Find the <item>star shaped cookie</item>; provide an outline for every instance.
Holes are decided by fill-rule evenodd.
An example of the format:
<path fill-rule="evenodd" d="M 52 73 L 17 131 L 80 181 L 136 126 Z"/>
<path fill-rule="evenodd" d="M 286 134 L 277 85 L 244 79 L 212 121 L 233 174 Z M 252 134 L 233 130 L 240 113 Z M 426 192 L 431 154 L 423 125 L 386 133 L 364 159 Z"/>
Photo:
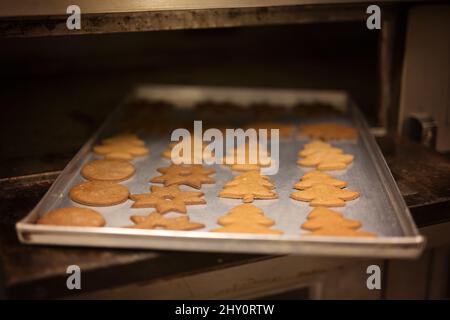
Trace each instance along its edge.
<path fill-rule="evenodd" d="M 187 185 L 197 189 L 201 188 L 202 184 L 211 184 L 215 183 L 215 180 L 208 176 L 216 172 L 214 169 L 207 169 L 200 165 L 177 165 L 173 164 L 168 167 L 158 168 L 157 171 L 163 174 L 150 180 L 153 183 L 161 183 L 165 186 L 176 185 Z"/>
<path fill-rule="evenodd" d="M 132 208 L 155 208 L 157 212 L 162 214 L 171 211 L 182 213 L 187 213 L 186 205 L 191 205 L 204 204 L 207 202 L 201 197 L 205 194 L 203 192 L 187 191 L 181 191 L 177 185 L 173 185 L 167 187 L 151 186 L 150 193 L 130 195 L 130 199 L 136 202 L 132 206 Z"/>
<path fill-rule="evenodd" d="M 202 223 L 191 222 L 187 216 L 178 217 L 174 218 L 167 218 L 163 217 L 160 213 L 154 212 L 147 216 L 135 215 L 131 216 L 131 220 L 136 224 L 126 228 L 143 229 L 155 229 L 160 228 L 168 230 L 182 230 L 186 231 L 200 229 L 205 227 Z"/>

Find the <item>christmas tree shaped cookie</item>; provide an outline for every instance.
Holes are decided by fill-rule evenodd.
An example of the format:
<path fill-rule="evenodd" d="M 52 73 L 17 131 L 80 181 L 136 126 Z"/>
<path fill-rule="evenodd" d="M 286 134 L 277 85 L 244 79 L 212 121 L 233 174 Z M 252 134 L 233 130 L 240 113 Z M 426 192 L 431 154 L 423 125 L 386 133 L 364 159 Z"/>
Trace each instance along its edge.
<path fill-rule="evenodd" d="M 214 232 L 239 233 L 273 234 L 282 234 L 283 232 L 278 230 L 270 229 L 270 227 L 274 225 L 274 221 L 266 217 L 263 211 L 255 206 L 250 204 L 243 204 L 233 208 L 223 217 L 219 218 L 218 223 L 224 227 L 216 229 L 210 231 Z"/>
<path fill-rule="evenodd" d="M 299 151 L 298 156 L 302 158 L 297 161 L 298 165 L 302 166 L 311 167 L 315 167 L 319 170 L 339 170 L 344 169 L 353 161 L 354 157 L 349 154 L 344 154 L 343 150 L 338 148 L 332 147 L 332 145 L 328 143 L 318 140 L 314 140 L 304 145 L 304 150 Z"/>
<path fill-rule="evenodd" d="M 330 175 L 326 173 L 319 171 L 312 171 L 307 173 L 303 176 L 299 182 L 294 185 L 295 189 L 303 190 L 311 187 L 318 184 L 326 184 L 335 186 L 341 188 L 345 187 L 347 184 L 347 182 L 334 178 Z"/>
<path fill-rule="evenodd" d="M 298 152 L 298 156 L 302 157 L 306 157 L 318 152 L 325 151 L 329 152 L 330 153 L 342 154 L 343 150 L 342 149 L 333 147 L 328 143 L 323 142 L 314 140 L 312 142 L 305 144 L 304 149 Z"/>
<path fill-rule="evenodd" d="M 250 171 L 260 171 L 261 167 L 267 167 L 271 165 L 272 158 L 268 154 L 267 149 L 265 150 L 258 144 L 254 147 L 250 147 L 250 143 L 246 143 L 235 148 L 236 149 L 231 150 L 230 154 L 225 157 L 224 162 L 225 164 L 230 165 L 232 170 L 237 171 L 243 172 Z M 252 160 L 252 154 L 256 158 Z"/>
<path fill-rule="evenodd" d="M 252 173 L 240 175 L 236 177 L 230 182 L 226 184 L 223 190 L 219 193 L 219 197 L 235 199 L 243 199 L 244 203 L 252 202 L 256 199 L 276 199 L 277 195 L 275 191 L 273 191 L 274 187 L 273 183 L 266 177 L 261 175 L 257 172 Z"/>
<path fill-rule="evenodd" d="M 335 186 L 321 183 L 323 184 L 316 184 L 305 190 L 296 191 L 291 194 L 291 198 L 295 200 L 309 202 L 311 206 L 340 207 L 345 206 L 345 201 L 353 200 L 359 197 L 359 193 L 358 192 L 346 189 L 341 189 Z"/>
<path fill-rule="evenodd" d="M 355 140 L 358 136 L 358 131 L 354 128 L 336 123 L 318 123 L 316 124 L 303 125 L 300 129 L 299 136 L 302 137 L 308 137 L 317 139 L 330 140 Z"/>
<path fill-rule="evenodd" d="M 353 161 L 354 157 L 353 155 L 347 154 L 342 153 L 342 150 L 335 148 L 331 148 L 327 149 L 321 149 L 311 153 L 307 155 L 303 158 L 298 160 L 297 163 L 298 165 L 308 167 L 315 167 L 319 170 L 340 170 L 344 169 Z"/>
<path fill-rule="evenodd" d="M 270 189 L 274 189 L 275 188 L 274 184 L 270 181 L 269 177 L 260 175 L 258 172 L 254 171 L 250 171 L 245 173 L 244 173 L 237 176 L 231 181 L 226 184 L 225 187 L 231 187 L 239 185 L 239 184 L 252 183 L 252 181 L 258 181 L 261 185 L 266 187 Z"/>
<path fill-rule="evenodd" d="M 307 221 L 302 224 L 301 228 L 310 231 L 312 231 L 306 235 L 311 236 L 336 236 L 359 237 L 375 237 L 376 235 L 372 233 L 357 230 L 363 225 L 358 221 L 344 218 L 342 214 L 324 207 L 320 207 L 314 209 L 309 215 Z"/>

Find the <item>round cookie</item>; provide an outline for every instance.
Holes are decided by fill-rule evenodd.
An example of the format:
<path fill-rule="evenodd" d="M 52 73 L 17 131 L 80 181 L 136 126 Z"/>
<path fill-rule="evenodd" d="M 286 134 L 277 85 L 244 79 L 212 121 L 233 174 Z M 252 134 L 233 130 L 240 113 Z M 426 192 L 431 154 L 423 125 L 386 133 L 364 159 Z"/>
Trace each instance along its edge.
<path fill-rule="evenodd" d="M 129 161 L 133 160 L 133 156 L 131 154 L 124 152 L 112 152 L 105 155 L 105 159 L 114 160 L 124 160 Z"/>
<path fill-rule="evenodd" d="M 73 187 L 70 191 L 69 195 L 72 200 L 76 202 L 84 205 L 95 206 L 110 206 L 122 203 L 128 199 L 129 193 L 128 189 L 124 186 L 113 182 L 95 181 L 87 181 L 89 182 L 84 182 Z"/>
<path fill-rule="evenodd" d="M 137 146 L 144 146 L 145 142 L 139 138 L 136 134 L 124 133 L 122 133 L 106 139 L 102 140 L 102 144 L 108 145 L 115 144 L 127 144 Z"/>
<path fill-rule="evenodd" d="M 105 225 L 105 221 L 101 214 L 94 210 L 85 208 L 72 207 L 70 208 L 63 208 L 57 209 L 46 214 L 42 217 L 36 222 L 37 224 L 46 225 L 71 226 L 92 227 L 101 227 Z"/>
<path fill-rule="evenodd" d="M 121 160 L 104 159 L 102 160 L 94 160 L 88 163 L 82 168 L 81 172 L 82 176 L 88 180 L 101 181 L 122 181 L 127 179 L 131 177 L 135 172 L 135 167 L 127 161 Z"/>

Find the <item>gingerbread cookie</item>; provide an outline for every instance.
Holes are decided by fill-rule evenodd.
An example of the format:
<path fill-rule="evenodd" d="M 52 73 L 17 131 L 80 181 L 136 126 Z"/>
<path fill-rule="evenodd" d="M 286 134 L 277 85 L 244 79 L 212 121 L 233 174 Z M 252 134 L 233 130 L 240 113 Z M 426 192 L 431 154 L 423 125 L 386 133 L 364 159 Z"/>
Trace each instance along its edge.
<path fill-rule="evenodd" d="M 130 196 L 131 200 L 135 201 L 131 208 L 147 208 L 151 207 L 156 209 L 158 213 L 165 213 L 171 211 L 182 213 L 187 213 L 186 205 L 193 205 L 204 204 L 207 202 L 201 197 L 205 194 L 203 192 L 185 191 L 181 191 L 177 185 L 174 185 L 166 187 L 151 186 L 151 193 L 141 194 L 135 194 Z"/>
<path fill-rule="evenodd" d="M 127 161 L 119 160 L 110 160 L 105 159 L 101 160 L 94 160 L 88 163 L 82 168 L 81 172 L 82 176 L 88 180 L 103 181 L 121 181 L 126 180 L 133 176 L 135 172 L 135 167 Z"/>
<path fill-rule="evenodd" d="M 97 181 L 87 181 L 89 182 L 84 182 L 75 186 L 70 190 L 69 195 L 72 200 L 81 204 L 91 206 L 110 206 L 118 204 L 125 202 L 128 198 L 129 194 L 128 189 L 124 186 L 113 182 Z"/>
<path fill-rule="evenodd" d="M 327 151 L 335 153 L 342 154 L 343 150 L 338 148 L 334 148 L 330 143 L 324 142 L 320 140 L 314 140 L 310 142 L 305 144 L 303 150 L 299 151 L 298 154 L 299 157 L 304 157 L 309 156 L 319 151 L 327 150 Z"/>
<path fill-rule="evenodd" d="M 325 149 L 330 148 L 333 146 L 329 143 L 325 142 L 321 140 L 312 140 L 304 145 L 304 149 Z"/>
<path fill-rule="evenodd" d="M 309 236 L 336 236 L 359 237 L 374 237 L 376 234 L 360 231 L 357 230 L 363 225 L 358 221 L 345 218 L 340 213 L 323 207 L 319 207 L 314 209 L 309 215 L 306 222 L 302 224 L 301 228 L 306 230 L 313 231 L 306 235 Z"/>
<path fill-rule="evenodd" d="M 374 233 L 349 229 L 330 229 L 326 228 L 328 229 L 322 229 L 316 230 L 305 235 L 308 236 L 319 236 L 346 237 L 374 237 L 378 236 Z"/>
<path fill-rule="evenodd" d="M 225 184 L 224 188 L 237 186 L 241 184 L 250 184 L 255 181 L 258 181 L 258 184 L 265 187 L 270 189 L 274 189 L 275 185 L 270 181 L 269 177 L 260 175 L 260 173 L 256 171 L 250 171 L 241 174 L 237 176 L 231 181 Z"/>
<path fill-rule="evenodd" d="M 278 129 L 279 131 L 279 137 L 282 138 L 291 138 L 293 135 L 295 129 L 294 125 L 285 123 L 277 122 L 254 122 L 256 123 L 251 123 L 245 127 L 247 128 L 245 129 L 256 129 L 259 135 L 258 129 L 267 129 L 267 138 L 271 138 L 271 129 Z"/>
<path fill-rule="evenodd" d="M 203 161 L 207 159 L 204 155 L 203 152 L 207 146 L 207 145 L 204 144 L 202 140 L 198 139 L 191 139 L 191 143 L 190 154 L 191 152 L 190 160 L 187 161 L 189 162 L 183 162 L 183 164 L 193 164 L 196 162 L 198 163 Z M 168 149 L 167 149 L 162 153 L 162 157 L 172 160 L 172 153 L 173 149 L 178 147 L 183 142 L 179 142 L 177 143 L 172 143 L 170 144 Z M 194 147 L 194 143 L 201 145 L 201 154 L 197 154 L 193 151 L 195 151 Z M 179 149 L 179 154 L 175 155 L 175 156 L 180 158 L 180 160 L 184 160 L 183 157 L 183 149 Z M 211 159 L 209 156 L 208 159 Z"/>
<path fill-rule="evenodd" d="M 94 153 L 100 155 L 104 155 L 108 159 L 130 160 L 136 157 L 147 155 L 150 151 L 146 148 L 141 146 L 136 146 L 129 144 L 112 144 L 110 145 L 100 145 L 93 148 Z"/>
<path fill-rule="evenodd" d="M 232 209 L 224 216 L 219 218 L 218 223 L 224 227 L 212 230 L 210 231 L 215 232 L 238 233 L 275 234 L 282 234 L 282 231 L 271 229 L 270 228 L 274 223 L 274 221 L 266 217 L 262 210 L 250 204 L 242 204 Z"/>
<path fill-rule="evenodd" d="M 309 219 L 302 225 L 302 229 L 313 231 L 325 228 L 329 230 L 344 229 L 358 229 L 363 225 L 358 221 L 354 220 L 346 219 L 341 216 L 323 216 Z"/>
<path fill-rule="evenodd" d="M 237 199 L 243 199 L 243 202 L 252 202 L 256 199 L 262 199 L 260 200 L 271 199 L 275 199 L 279 196 L 271 189 L 274 189 L 274 185 L 267 177 L 263 176 L 256 172 L 256 174 L 247 175 L 243 176 L 243 175 L 235 177 L 231 182 L 226 184 L 223 190 L 219 193 L 219 197 Z"/>
<path fill-rule="evenodd" d="M 343 215 L 339 212 L 335 211 L 325 207 L 316 207 L 309 213 L 307 218 L 310 219 L 324 217 L 324 216 L 331 217 L 343 217 Z"/>
<path fill-rule="evenodd" d="M 308 137 L 317 139 L 328 140 L 353 140 L 357 139 L 358 135 L 357 130 L 354 128 L 342 125 L 335 123 L 318 123 L 320 124 L 303 125 L 300 129 L 299 135 L 302 137 Z"/>
<path fill-rule="evenodd" d="M 342 188 L 346 186 L 347 182 L 334 178 L 330 175 L 326 173 L 319 171 L 312 171 L 307 173 L 303 176 L 299 182 L 294 185 L 294 188 L 301 190 L 306 189 L 318 184 L 326 184 L 336 186 L 334 187 Z"/>
<path fill-rule="evenodd" d="M 125 133 L 123 134 L 119 134 L 109 138 L 102 140 L 102 143 L 107 145 L 116 144 L 128 144 L 136 146 L 144 146 L 145 142 L 139 138 L 136 134 Z"/>
<path fill-rule="evenodd" d="M 207 169 L 200 165 L 177 165 L 173 164 L 168 167 L 160 168 L 156 169 L 163 175 L 151 179 L 151 183 L 162 183 L 166 186 L 175 185 L 187 185 L 199 189 L 201 188 L 202 184 L 211 184 L 215 183 L 215 180 L 208 176 L 216 172 L 214 169 Z"/>
<path fill-rule="evenodd" d="M 144 229 L 155 229 L 159 228 L 169 230 L 182 230 L 186 231 L 200 229 L 205 227 L 202 223 L 191 222 L 187 216 L 172 218 L 165 218 L 161 213 L 154 212 L 146 216 L 135 215 L 130 218 L 136 224 L 127 228 Z"/>
<path fill-rule="evenodd" d="M 232 170 L 241 172 L 254 171 L 260 171 L 261 167 L 267 167 L 271 165 L 272 160 L 268 154 L 267 150 L 263 150 L 263 148 L 259 145 L 253 148 L 247 143 L 237 147 L 230 152 L 224 159 L 224 163 L 230 166 Z M 254 155 L 255 159 L 250 158 Z"/>
<path fill-rule="evenodd" d="M 147 155 L 150 151 L 144 147 L 144 141 L 139 139 L 136 135 L 127 134 L 129 135 L 120 135 L 109 138 L 102 141 L 102 145 L 95 146 L 93 149 L 94 153 L 100 155 L 104 155 L 106 159 L 131 160 L 136 157 Z"/>
<path fill-rule="evenodd" d="M 104 226 L 106 222 L 100 213 L 91 209 L 83 208 L 72 207 L 70 208 L 63 208 L 57 209 L 46 214 L 42 217 L 35 223 L 45 225 L 70 226 L 91 227 L 100 227 Z"/>
<path fill-rule="evenodd" d="M 332 149 L 327 149 L 317 150 L 313 152 L 304 158 L 297 161 L 297 164 L 301 166 L 311 167 L 315 167 L 319 170 L 341 170 L 346 168 L 354 159 L 353 155 L 343 154 L 339 151 Z"/>
<path fill-rule="evenodd" d="M 345 201 L 353 200 L 359 197 L 359 193 L 358 192 L 346 189 L 341 189 L 332 185 L 324 184 L 316 184 L 305 190 L 298 191 L 291 193 L 291 198 L 295 200 L 309 202 L 311 206 L 315 206 L 338 207 L 345 206 Z"/>

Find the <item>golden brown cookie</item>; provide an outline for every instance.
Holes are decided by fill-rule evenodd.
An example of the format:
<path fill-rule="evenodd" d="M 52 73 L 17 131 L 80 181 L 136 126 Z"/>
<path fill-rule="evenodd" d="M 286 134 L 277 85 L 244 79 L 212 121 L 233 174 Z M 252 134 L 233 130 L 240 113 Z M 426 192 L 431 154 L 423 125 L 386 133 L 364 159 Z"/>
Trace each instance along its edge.
<path fill-rule="evenodd" d="M 325 142 L 321 140 L 312 140 L 304 145 L 304 149 L 323 149 L 332 148 L 332 145 L 329 143 Z"/>
<path fill-rule="evenodd" d="M 211 184 L 215 183 L 215 180 L 208 176 L 216 172 L 214 169 L 209 169 L 205 168 L 201 165 L 177 165 L 173 164 L 168 167 L 160 168 L 157 169 L 162 175 L 149 180 L 153 183 L 161 183 L 165 186 L 176 185 L 187 185 L 199 189 L 201 188 L 202 184 Z"/>
<path fill-rule="evenodd" d="M 72 200 L 78 203 L 90 206 L 110 206 L 118 204 L 125 202 L 128 198 L 129 194 L 128 189 L 124 186 L 117 183 L 112 182 L 98 181 L 87 181 L 79 184 L 75 186 L 70 190 L 69 195 Z"/>
<path fill-rule="evenodd" d="M 317 150 L 304 158 L 297 161 L 297 165 L 308 167 L 315 167 L 319 170 L 341 170 L 346 168 L 354 159 L 353 155 L 346 154 L 342 154 L 341 152 L 330 149 L 324 149 L 320 150 Z"/>
<path fill-rule="evenodd" d="M 333 216 L 322 216 L 310 219 L 307 220 L 302 226 L 303 229 L 312 231 L 321 229 L 326 228 L 329 230 L 344 229 L 342 228 L 349 229 L 358 229 L 363 225 L 358 221 L 354 220 L 346 219 L 341 216 Z"/>
<path fill-rule="evenodd" d="M 258 145 L 254 148 L 250 148 L 250 145 L 247 143 L 236 148 L 231 150 L 230 154 L 224 157 L 224 163 L 230 166 L 232 170 L 240 172 L 255 171 L 260 171 L 261 167 L 269 167 L 272 160 L 266 150 L 264 150 Z M 251 159 L 251 151 L 255 158 L 256 159 Z"/>
<path fill-rule="evenodd" d="M 186 231 L 200 229 L 205 227 L 202 223 L 191 222 L 187 216 L 178 217 L 174 218 L 166 218 L 161 214 L 156 212 L 152 212 L 147 216 L 143 216 L 135 215 L 130 218 L 136 224 L 127 228 L 144 229 L 155 229 L 159 228 L 169 230 L 182 230 Z"/>
<path fill-rule="evenodd" d="M 211 230 L 211 232 L 230 233 L 242 233 L 263 234 L 270 234 L 279 235 L 283 234 L 283 232 L 279 230 L 265 228 L 257 225 L 231 225 L 227 226 Z"/>
<path fill-rule="evenodd" d="M 102 160 L 94 160 L 88 163 L 82 168 L 81 172 L 82 176 L 88 180 L 103 181 L 123 181 L 128 179 L 135 174 L 135 167 L 127 161 L 119 160 L 110 160 L 104 159 Z"/>
<path fill-rule="evenodd" d="M 205 149 L 207 145 L 203 143 L 203 141 L 199 139 L 198 140 L 192 139 L 191 140 L 191 147 L 190 151 L 191 153 L 190 162 L 184 163 L 183 161 L 183 164 L 194 164 L 196 159 L 198 161 L 196 162 L 201 162 L 207 158 L 204 158 L 203 152 Z M 162 157 L 172 160 L 172 150 L 182 143 L 183 142 L 179 142 L 177 143 L 172 143 L 170 144 L 168 149 L 167 149 L 162 153 Z M 194 151 L 194 144 L 195 142 L 201 145 L 201 154 L 197 155 Z M 181 149 L 178 155 L 181 159 L 179 160 L 183 160 L 183 151 L 185 151 Z"/>
<path fill-rule="evenodd" d="M 130 160 L 136 157 L 147 155 L 150 151 L 144 145 L 144 141 L 139 139 L 136 135 L 126 134 L 128 135 L 120 135 L 116 136 L 103 140 L 101 145 L 94 146 L 93 150 L 96 154 L 100 155 L 104 155 L 106 159 Z"/>
<path fill-rule="evenodd" d="M 223 226 L 222 228 L 214 229 L 210 232 L 244 233 L 271 234 L 282 234 L 282 231 L 271 229 L 270 228 L 274 223 L 274 221 L 266 217 L 262 210 L 250 204 L 243 204 L 233 208 L 224 216 L 219 218 L 218 223 Z"/>
<path fill-rule="evenodd" d="M 314 153 L 326 151 L 327 153 L 331 153 L 342 154 L 343 150 L 339 148 L 335 148 L 330 144 L 326 142 L 324 142 L 320 140 L 314 140 L 310 142 L 305 144 L 303 150 L 299 151 L 298 154 L 299 157 L 305 157 L 313 155 Z"/>
<path fill-rule="evenodd" d="M 359 193 L 358 192 L 346 189 L 341 189 L 332 185 L 324 184 L 316 184 L 305 190 L 298 191 L 291 193 L 291 198 L 295 200 L 309 202 L 311 206 L 315 206 L 338 207 L 345 206 L 345 201 L 353 200 L 359 197 Z"/>
<path fill-rule="evenodd" d="M 271 199 L 275 199 L 279 196 L 273 191 L 274 185 L 267 177 L 263 176 L 256 172 L 256 174 L 247 175 L 245 176 L 241 175 L 234 178 L 231 182 L 226 184 L 223 190 L 219 193 L 219 197 L 237 199 L 243 199 L 243 202 L 252 202 L 256 199 L 262 199 L 260 200 Z"/>
<path fill-rule="evenodd" d="M 303 176 L 299 182 L 294 185 L 294 188 L 301 190 L 309 188 L 317 184 L 327 184 L 332 185 L 336 187 L 342 188 L 346 186 L 347 182 L 334 178 L 330 175 L 326 173 L 319 171 L 312 171 L 307 173 Z"/>
<path fill-rule="evenodd" d="M 375 234 L 356 230 L 361 227 L 360 221 L 344 218 L 341 213 L 322 207 L 314 209 L 308 216 L 306 222 L 302 224 L 301 228 L 312 232 L 308 233 L 307 236 L 335 236 L 358 237 L 372 237 L 376 236 Z"/>
<path fill-rule="evenodd" d="M 106 159 L 113 160 L 122 160 L 129 161 L 134 159 L 134 158 L 130 153 L 124 152 L 112 152 L 107 154 L 106 154 L 104 158 Z"/>
<path fill-rule="evenodd" d="M 250 171 L 241 174 L 237 176 L 231 181 L 225 184 L 224 188 L 229 187 L 237 186 L 240 184 L 252 183 L 252 181 L 258 181 L 259 184 L 270 189 L 274 189 L 275 185 L 270 181 L 269 177 L 260 175 L 260 173 L 256 171 Z"/>
<path fill-rule="evenodd" d="M 327 216 L 336 217 L 342 217 L 344 216 L 340 213 L 336 211 L 330 209 L 326 207 L 315 207 L 308 215 L 308 219 L 311 219 L 319 217 Z"/>
<path fill-rule="evenodd" d="M 155 208 L 160 214 L 172 211 L 182 213 L 187 213 L 186 205 L 193 205 L 204 204 L 207 202 L 201 197 L 205 194 L 203 192 L 185 191 L 181 191 L 177 185 L 174 185 L 166 187 L 151 186 L 151 193 L 141 194 L 135 194 L 130 196 L 131 200 L 135 201 L 131 208 Z"/>
<path fill-rule="evenodd" d="M 320 123 L 316 124 L 305 125 L 301 126 L 299 134 L 302 137 L 308 137 L 316 139 L 329 140 L 353 140 L 357 139 L 358 135 L 357 130 L 354 128 L 339 124 L 335 123 Z"/>
<path fill-rule="evenodd" d="M 146 155 L 150 152 L 147 148 L 140 146 L 136 146 L 129 144 L 123 143 L 125 144 L 111 144 L 95 146 L 93 149 L 96 154 L 108 156 L 110 158 L 116 154 L 127 154 L 133 158 Z"/>
<path fill-rule="evenodd" d="M 279 137 L 282 138 L 291 138 L 293 135 L 295 129 L 294 125 L 288 123 L 276 122 L 254 122 L 246 126 L 246 129 L 254 129 L 258 131 L 260 129 L 267 129 L 267 138 L 271 138 L 271 129 L 278 129 L 279 131 Z"/>
<path fill-rule="evenodd" d="M 63 208 L 57 209 L 46 214 L 42 217 L 35 223 L 45 225 L 70 226 L 93 227 L 100 227 L 104 226 L 106 222 L 100 213 L 91 209 L 83 208 L 72 207 L 68 208 Z"/>
<path fill-rule="evenodd" d="M 136 134 L 124 133 L 126 134 L 119 134 L 103 140 L 102 141 L 103 144 L 109 144 L 107 145 L 114 144 L 128 144 L 136 146 L 144 146 L 145 142 L 139 138 Z"/>
<path fill-rule="evenodd" d="M 350 229 L 321 229 L 319 230 L 315 230 L 305 235 L 308 236 L 327 236 L 340 237 L 338 236 L 347 237 L 374 237 L 378 236 L 374 233 L 367 232 Z"/>

